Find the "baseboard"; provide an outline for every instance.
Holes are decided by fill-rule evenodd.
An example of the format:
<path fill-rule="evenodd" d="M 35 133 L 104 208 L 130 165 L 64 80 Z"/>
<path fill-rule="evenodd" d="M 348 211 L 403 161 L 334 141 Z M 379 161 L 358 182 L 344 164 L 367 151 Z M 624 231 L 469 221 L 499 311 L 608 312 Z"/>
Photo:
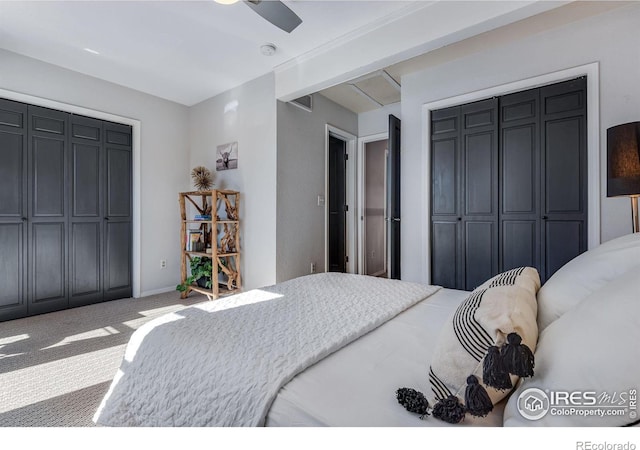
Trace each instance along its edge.
<path fill-rule="evenodd" d="M 141 292 L 140 297 L 144 297 L 165 293 L 172 291 L 176 291 L 176 287 L 174 286 L 168 286 L 170 287 L 166 287 L 158 289 Z"/>

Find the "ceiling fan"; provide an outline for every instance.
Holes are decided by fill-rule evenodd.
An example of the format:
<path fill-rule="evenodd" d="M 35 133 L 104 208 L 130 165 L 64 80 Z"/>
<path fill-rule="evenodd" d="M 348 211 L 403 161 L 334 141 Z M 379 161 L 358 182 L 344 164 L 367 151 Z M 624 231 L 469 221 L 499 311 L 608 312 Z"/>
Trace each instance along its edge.
<path fill-rule="evenodd" d="M 258 14 L 274 25 L 289 33 L 302 23 L 302 19 L 298 16 L 288 7 L 281 1 L 275 0 L 244 0 L 245 5 L 246 4 Z"/>

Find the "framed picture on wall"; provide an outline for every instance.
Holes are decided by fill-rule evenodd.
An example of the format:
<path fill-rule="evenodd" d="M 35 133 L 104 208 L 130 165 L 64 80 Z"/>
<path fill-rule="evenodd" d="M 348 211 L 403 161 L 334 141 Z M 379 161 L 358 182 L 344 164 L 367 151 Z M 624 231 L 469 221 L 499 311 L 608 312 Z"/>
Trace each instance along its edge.
<path fill-rule="evenodd" d="M 218 171 L 232 169 L 236 169 L 238 166 L 238 145 L 237 141 L 217 146 L 217 151 L 216 170 Z"/>

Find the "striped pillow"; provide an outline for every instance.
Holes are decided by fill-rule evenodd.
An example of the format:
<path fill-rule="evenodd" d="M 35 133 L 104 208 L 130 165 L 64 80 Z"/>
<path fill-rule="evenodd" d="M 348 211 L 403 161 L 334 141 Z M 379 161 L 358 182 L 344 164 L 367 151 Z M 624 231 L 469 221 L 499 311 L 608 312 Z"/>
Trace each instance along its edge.
<path fill-rule="evenodd" d="M 437 407 L 459 407 L 461 411 L 470 412 L 475 415 L 486 415 L 494 405 L 507 395 L 518 379 L 516 375 L 505 373 L 499 389 L 487 386 L 483 379 L 483 366 L 488 353 L 495 349 L 498 353 L 509 337 L 509 342 L 514 349 L 521 341 L 530 350 L 531 358 L 536 345 L 538 333 L 536 318 L 537 312 L 536 294 L 540 286 L 539 274 L 536 269 L 529 267 L 522 267 L 499 274 L 477 288 L 460 304 L 443 328 L 436 344 L 429 370 L 429 379 L 432 393 L 429 400 L 434 407 L 434 415 L 438 417 Z M 476 413 L 465 404 L 465 392 L 469 403 L 469 390 L 479 389 L 483 386 L 488 396 L 489 409 Z M 499 386 L 495 382 L 491 381 L 492 386 Z M 450 402 L 443 406 L 444 401 Z"/>

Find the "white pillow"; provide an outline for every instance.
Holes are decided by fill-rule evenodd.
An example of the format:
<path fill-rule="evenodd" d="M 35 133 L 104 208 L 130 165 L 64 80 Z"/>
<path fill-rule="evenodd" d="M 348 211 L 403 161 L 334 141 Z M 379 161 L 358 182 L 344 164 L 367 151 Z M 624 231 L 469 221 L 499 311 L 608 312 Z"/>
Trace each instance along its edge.
<path fill-rule="evenodd" d="M 630 397 L 637 396 L 640 390 L 640 359 L 638 349 L 640 341 L 640 265 L 629 271 L 595 292 L 546 328 L 540 335 L 535 356 L 535 373 L 533 377 L 524 379 L 508 400 L 504 415 L 504 426 L 599 426 L 603 427 L 628 425 L 638 421 L 640 406 L 636 399 L 635 411 L 630 404 Z M 624 415 L 584 416 L 576 414 L 554 415 L 553 410 L 561 401 L 551 402 L 553 397 L 564 396 L 566 392 L 574 396 L 574 401 L 567 401 L 578 411 L 592 410 L 584 407 L 604 394 L 612 398 L 601 407 L 604 412 L 626 408 Z M 547 410 L 546 415 L 538 419 L 534 418 Z M 533 419 L 527 419 L 521 414 L 521 410 Z M 539 409 L 535 404 L 538 400 L 542 401 Z M 547 395 L 546 404 L 544 397 L 540 392 Z M 529 400 L 529 406 L 524 405 Z"/>
<path fill-rule="evenodd" d="M 540 332 L 557 319 L 592 293 L 605 285 L 610 281 L 631 269 L 634 266 L 640 263 L 640 232 L 614 239 L 603 244 L 578 256 L 563 266 L 542 286 L 537 295 L 538 303 L 538 327 Z"/>

